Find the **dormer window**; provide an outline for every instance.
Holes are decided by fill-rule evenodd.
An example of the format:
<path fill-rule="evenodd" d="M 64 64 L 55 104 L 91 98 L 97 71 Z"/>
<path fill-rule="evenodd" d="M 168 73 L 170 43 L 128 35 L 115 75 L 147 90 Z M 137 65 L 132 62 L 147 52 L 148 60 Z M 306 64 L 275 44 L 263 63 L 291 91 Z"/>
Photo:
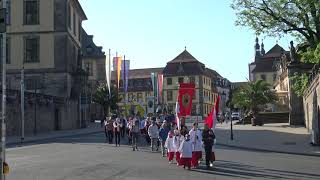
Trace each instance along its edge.
<path fill-rule="evenodd" d="M 87 53 L 91 54 L 93 52 L 93 48 L 90 46 L 89 45 L 86 49 Z"/>

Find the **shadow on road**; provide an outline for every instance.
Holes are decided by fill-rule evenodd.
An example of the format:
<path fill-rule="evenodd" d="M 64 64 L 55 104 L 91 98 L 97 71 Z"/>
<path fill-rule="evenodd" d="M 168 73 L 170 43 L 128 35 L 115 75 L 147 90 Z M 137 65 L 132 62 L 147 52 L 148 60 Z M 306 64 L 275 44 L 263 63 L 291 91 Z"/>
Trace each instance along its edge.
<path fill-rule="evenodd" d="M 215 164 L 214 168 L 210 169 L 208 169 L 202 166 L 196 169 L 191 170 L 200 173 L 212 174 L 213 175 L 226 176 L 235 178 L 252 179 L 258 178 L 271 179 L 286 179 L 288 180 L 305 179 L 320 180 L 320 174 L 303 173 L 294 171 L 285 171 L 273 169 L 267 169 L 236 162 L 219 160 L 215 162 Z"/>

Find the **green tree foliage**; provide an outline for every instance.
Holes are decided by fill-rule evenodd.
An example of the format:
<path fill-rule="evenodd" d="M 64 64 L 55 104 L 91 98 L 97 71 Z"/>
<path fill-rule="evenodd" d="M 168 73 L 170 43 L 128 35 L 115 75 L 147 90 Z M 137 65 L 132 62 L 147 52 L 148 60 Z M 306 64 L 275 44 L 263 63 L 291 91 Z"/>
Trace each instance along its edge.
<path fill-rule="evenodd" d="M 109 108 L 111 108 L 111 112 L 116 112 L 118 109 L 118 105 L 116 104 L 122 100 L 118 97 L 118 94 L 116 88 L 114 87 L 111 88 L 111 97 L 109 97 L 109 91 L 106 84 L 104 83 L 99 85 L 96 92 L 93 96 L 93 101 L 98 104 L 99 104 L 104 108 L 105 112 L 108 112 Z"/>
<path fill-rule="evenodd" d="M 304 63 L 320 63 L 320 0 L 234 0 L 231 6 L 236 12 L 237 16 L 236 25 L 249 27 L 254 30 L 258 34 L 265 34 L 271 36 L 280 36 L 287 33 L 292 36 L 300 43 L 298 46 L 298 58 Z M 306 87 L 308 79 L 306 74 L 297 74 L 292 78 L 295 80 L 294 89 L 296 93 L 301 96 Z"/>
<path fill-rule="evenodd" d="M 293 77 L 291 78 L 293 81 L 294 82 L 292 88 L 297 95 L 299 96 L 303 96 L 303 93 L 306 88 L 307 88 L 308 82 L 308 78 L 307 74 L 303 73 L 295 73 Z"/>
<path fill-rule="evenodd" d="M 259 107 L 266 105 L 266 104 L 276 102 L 278 98 L 274 91 L 270 89 L 270 85 L 264 81 L 263 80 L 259 80 L 255 82 L 248 82 L 247 86 L 240 87 L 233 95 L 232 100 L 232 104 L 233 104 L 238 107 L 245 111 L 250 111 L 254 114 L 255 114 L 260 110 Z"/>
<path fill-rule="evenodd" d="M 237 16 L 236 25 L 250 27 L 258 33 L 266 34 L 270 36 L 281 35 L 284 33 L 289 33 L 290 35 L 297 36 L 305 42 L 307 42 L 309 46 L 315 48 L 320 40 L 320 0 L 234 0 L 231 6 L 236 12 Z"/>

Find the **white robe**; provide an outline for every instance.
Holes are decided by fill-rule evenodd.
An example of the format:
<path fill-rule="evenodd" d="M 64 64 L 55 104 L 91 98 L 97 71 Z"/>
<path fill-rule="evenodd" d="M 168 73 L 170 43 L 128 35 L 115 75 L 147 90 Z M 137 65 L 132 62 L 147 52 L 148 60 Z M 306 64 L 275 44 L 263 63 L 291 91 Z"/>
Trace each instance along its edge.
<path fill-rule="evenodd" d="M 168 136 L 165 143 L 165 147 L 166 147 L 168 152 L 175 152 L 175 151 L 174 142 L 173 144 L 174 137 L 171 137 L 171 138 Z"/>
<path fill-rule="evenodd" d="M 191 140 L 188 141 L 184 140 L 181 145 L 179 149 L 181 159 L 182 158 L 192 158 L 192 148 L 193 150 L 192 145 L 193 147 Z"/>
<path fill-rule="evenodd" d="M 193 146 L 193 150 L 194 152 L 198 151 L 202 151 L 202 133 L 198 128 L 196 131 L 192 129 L 189 132 L 190 137 L 190 141 L 192 141 Z"/>
<path fill-rule="evenodd" d="M 179 150 L 179 148 L 182 143 L 184 139 L 184 137 L 180 135 L 178 136 L 173 136 L 173 145 L 175 149 L 175 152 L 178 152 Z"/>

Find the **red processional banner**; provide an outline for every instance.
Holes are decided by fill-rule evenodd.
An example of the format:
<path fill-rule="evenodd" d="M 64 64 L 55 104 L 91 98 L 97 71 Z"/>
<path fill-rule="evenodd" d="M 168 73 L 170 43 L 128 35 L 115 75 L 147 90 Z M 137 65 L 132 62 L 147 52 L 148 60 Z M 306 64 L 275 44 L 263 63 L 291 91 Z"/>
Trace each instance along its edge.
<path fill-rule="evenodd" d="M 179 107 L 179 116 L 187 116 L 191 114 L 192 106 L 192 97 L 194 96 L 195 90 L 195 84 L 191 83 L 181 83 L 179 89 L 178 99 Z"/>

